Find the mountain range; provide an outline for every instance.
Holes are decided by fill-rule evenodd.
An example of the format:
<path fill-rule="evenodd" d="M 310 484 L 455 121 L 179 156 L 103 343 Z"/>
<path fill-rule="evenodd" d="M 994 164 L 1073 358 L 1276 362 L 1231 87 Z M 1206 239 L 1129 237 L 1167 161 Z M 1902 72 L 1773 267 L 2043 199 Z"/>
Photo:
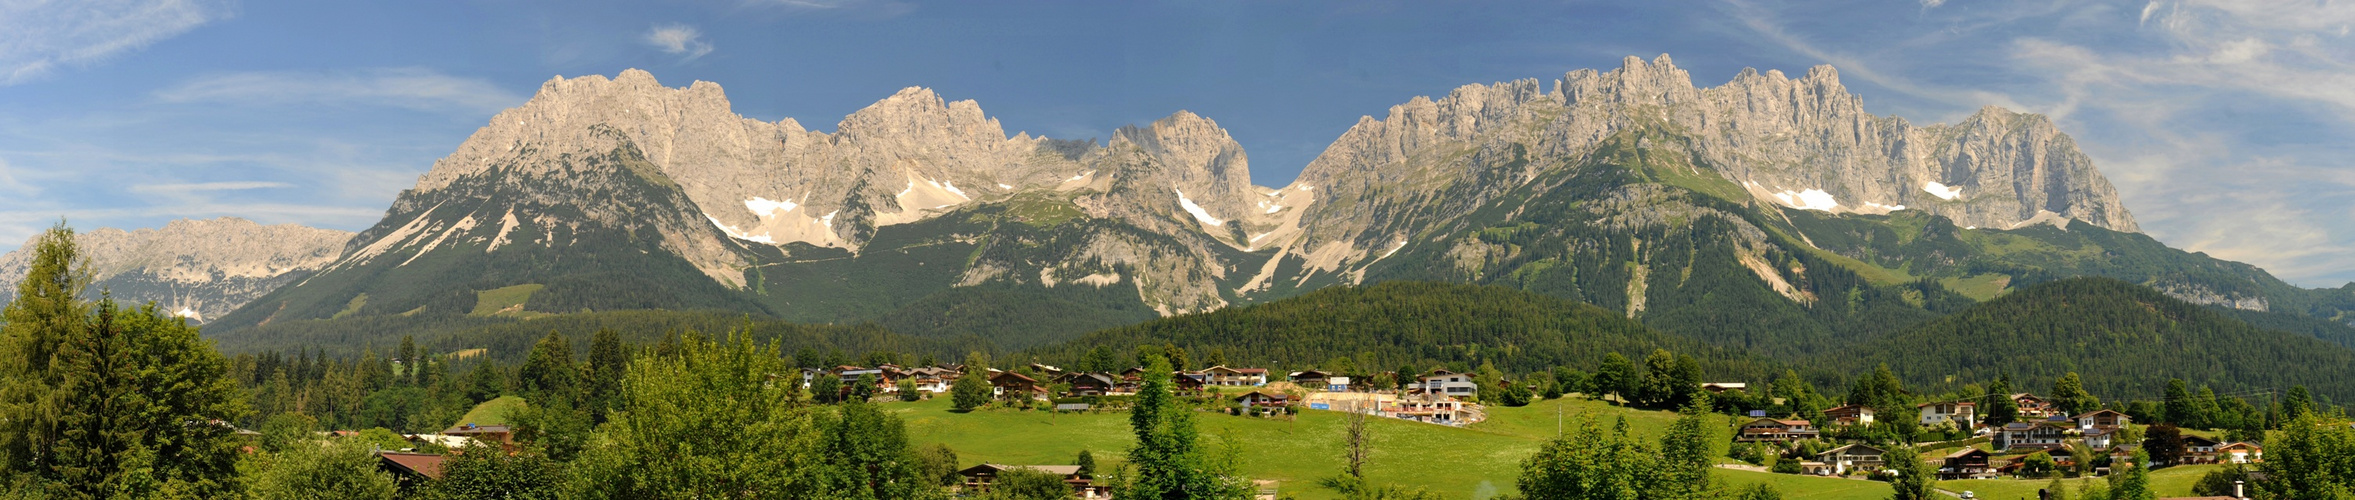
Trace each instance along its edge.
<path fill-rule="evenodd" d="M 350 236 L 324 231 L 268 250 L 313 256 L 266 269 L 191 256 L 175 266 L 263 271 L 224 272 L 202 287 L 209 335 L 321 326 L 345 318 L 436 317 L 514 318 L 629 309 L 712 309 L 816 323 L 874 323 L 918 337 L 975 337 L 1017 348 L 1146 320 L 1279 299 L 1330 286 L 1409 280 L 1499 285 L 1596 305 L 1666 331 L 1756 352 L 1819 353 L 1951 313 L 2019 287 L 2081 275 L 2113 277 L 2196 303 L 2341 325 L 2355 307 L 2355 289 L 2298 289 L 2252 266 L 2169 248 L 2145 235 L 2089 158 L 2046 117 L 1988 107 L 1957 123 L 1921 126 L 1868 112 L 1828 65 L 1796 77 L 1745 69 L 1724 85 L 1699 87 L 1665 55 L 1607 71 L 1577 70 L 1554 79 L 1466 85 L 1438 98 L 1418 97 L 1357 122 L 1284 187 L 1253 186 L 1244 149 L 1211 119 L 1182 111 L 1097 141 L 1010 135 L 974 101 L 948 101 L 929 89 L 906 88 L 842 119 L 831 132 L 737 116 L 717 83 L 665 87 L 645 71 L 549 80 L 527 104 L 501 112 L 400 194 L 379 224 Z M 250 259 L 255 241 L 190 233 L 179 239 Z"/>

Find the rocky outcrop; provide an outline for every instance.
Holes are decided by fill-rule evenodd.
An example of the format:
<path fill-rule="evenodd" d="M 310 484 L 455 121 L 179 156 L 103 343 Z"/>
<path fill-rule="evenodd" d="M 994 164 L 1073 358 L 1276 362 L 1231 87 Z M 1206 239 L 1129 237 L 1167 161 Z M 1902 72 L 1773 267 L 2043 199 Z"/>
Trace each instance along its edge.
<path fill-rule="evenodd" d="M 88 258 L 93 285 L 90 292 L 109 291 L 116 300 L 131 304 L 154 302 L 163 310 L 198 320 L 227 313 L 293 279 L 298 279 L 333 262 L 353 233 L 288 224 L 264 226 L 245 219 L 226 217 L 208 220 L 184 219 L 169 222 L 160 229 L 145 228 L 128 231 L 106 227 L 75 234 L 83 256 Z M 11 291 L 28 273 L 34 247 L 32 241 L 0 257 L 0 285 Z"/>
<path fill-rule="evenodd" d="M 1631 56 L 1615 71 L 1570 71 L 1545 93 L 1534 80 L 1464 86 L 1439 99 L 1418 98 L 1392 108 L 1384 119 L 1363 118 L 1306 168 L 1292 188 L 1322 190 L 1300 224 L 1308 229 L 1287 245 L 1295 252 L 1326 256 L 1310 267 L 1337 269 L 1377 260 L 1383 246 L 1420 231 L 1439 217 L 1459 213 L 1558 166 L 1574 163 L 1612 135 L 1629 130 L 1660 131 L 1689 142 L 1693 166 L 1732 181 L 1756 201 L 1798 209 L 1880 214 L 1898 210 L 1926 210 L 1966 226 L 2013 228 L 2047 213 L 2118 231 L 2139 230 L 2113 189 L 2082 152 L 2045 117 L 1989 107 L 1958 124 L 1917 127 L 1900 118 L 1865 113 L 1862 99 L 1846 90 L 1832 66 L 1819 66 L 1798 78 L 1746 69 L 1722 87 L 1699 88 L 1665 54 L 1649 62 Z"/>

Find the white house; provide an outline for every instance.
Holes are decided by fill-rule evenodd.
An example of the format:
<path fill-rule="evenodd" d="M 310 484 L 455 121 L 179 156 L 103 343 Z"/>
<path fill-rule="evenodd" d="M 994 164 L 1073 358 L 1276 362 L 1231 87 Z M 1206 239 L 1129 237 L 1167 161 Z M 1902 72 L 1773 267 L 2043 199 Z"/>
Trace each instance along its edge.
<path fill-rule="evenodd" d="M 1477 391 L 1477 385 L 1469 374 L 1457 373 L 1444 369 L 1440 369 L 1420 378 L 1422 388 L 1428 393 L 1441 394 L 1453 397 L 1473 397 Z"/>
<path fill-rule="evenodd" d="M 1924 426 L 1942 425 L 1951 423 L 1965 430 L 1976 426 L 1976 406 L 1974 402 L 1955 401 L 1953 402 L 1935 402 L 1916 405 L 1919 412 L 1919 423 Z"/>

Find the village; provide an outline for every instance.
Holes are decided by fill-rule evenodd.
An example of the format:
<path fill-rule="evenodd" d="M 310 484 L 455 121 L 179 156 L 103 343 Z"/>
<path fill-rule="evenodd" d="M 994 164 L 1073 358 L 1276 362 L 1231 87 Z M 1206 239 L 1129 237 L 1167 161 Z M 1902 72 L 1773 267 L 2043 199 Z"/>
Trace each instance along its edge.
<path fill-rule="evenodd" d="M 1941 401 L 1916 404 L 1910 411 L 1888 412 L 1864 405 L 1844 405 L 1813 412 L 1818 419 L 1768 416 L 1762 409 L 1725 417 L 1734 456 L 1746 449 L 1766 452 L 1717 467 L 1819 477 L 1888 481 L 1894 470 L 1886 460 L 1888 443 L 1873 444 L 1857 432 L 1895 417 L 1958 439 L 1910 443 L 1916 449 L 1937 451 L 1919 455 L 1935 468 L 1937 480 L 2018 479 L 2071 476 L 2100 477 L 2131 466 L 2149 427 L 2136 425 L 2128 414 L 2105 408 L 2070 415 L 2032 392 L 2008 395 L 2017 412 L 2011 422 L 1989 426 L 1977 401 Z M 1169 373 L 1170 394 L 1195 408 L 1239 417 L 1289 419 L 1304 411 L 1326 411 L 1461 428 L 1487 419 L 1475 375 L 1439 368 L 1420 374 L 1347 375 L 1312 369 L 1287 372 L 1219 365 L 1197 370 L 1180 370 Z M 1092 413 L 1125 411 L 1145 381 L 1146 369 L 1134 367 L 1116 372 L 1069 370 L 1034 362 L 1013 370 L 985 369 L 987 410 Z M 820 400 L 922 401 L 952 395 L 968 367 L 951 363 L 914 367 L 883 365 L 800 369 L 799 386 Z M 984 463 L 959 469 L 957 490 L 968 496 L 988 492 L 1001 474 L 1017 470 L 1060 477 L 1077 499 L 1109 498 L 1109 491 L 1092 472 L 1093 464 L 1018 464 Z M 2179 437 L 2180 450 L 2149 454 L 2145 467 L 2208 464 L 2251 464 L 2263 461 L 2263 445 L 2250 441 L 2226 441 L 2184 432 Z M 512 447 L 516 444 L 513 426 L 463 423 L 438 433 L 403 436 L 409 441 L 447 450 L 463 449 L 470 441 Z M 381 468 L 409 484 L 439 479 L 443 454 L 380 450 Z M 1749 390 L 1747 383 L 1702 383 L 1692 393 L 1739 399 Z M 1277 498 L 1273 481 L 1259 481 L 1263 498 Z"/>

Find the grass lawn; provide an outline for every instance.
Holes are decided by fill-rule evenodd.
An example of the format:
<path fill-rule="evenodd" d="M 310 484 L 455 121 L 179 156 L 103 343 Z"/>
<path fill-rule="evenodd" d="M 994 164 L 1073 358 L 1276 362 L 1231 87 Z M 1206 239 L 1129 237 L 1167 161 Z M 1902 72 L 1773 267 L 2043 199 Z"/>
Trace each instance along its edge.
<path fill-rule="evenodd" d="M 2004 479 L 1944 481 L 1937 483 L 1938 488 L 1954 492 L 1973 491 L 1979 498 L 1993 500 L 2035 499 L 2037 491 L 2049 485 L 2051 479 L 2024 480 Z M 2158 497 L 2189 497 L 2194 484 L 2207 473 L 2223 467 L 2219 465 L 2194 465 L 2158 469 L 2151 472 L 2151 484 Z M 2089 481 L 2098 481 L 2106 488 L 2107 478 L 2063 479 L 2064 486 L 2073 495 Z"/>
<path fill-rule="evenodd" d="M 464 415 L 459 421 L 452 424 L 454 426 L 472 423 L 479 425 L 505 425 L 510 423 L 508 419 L 511 411 L 523 408 L 526 404 L 523 398 L 516 396 L 504 396 L 481 403 Z"/>
<path fill-rule="evenodd" d="M 1653 440 L 1677 416 L 1669 412 L 1627 410 L 1597 402 L 1566 398 L 1518 408 L 1490 408 L 1489 420 L 1466 429 L 1383 418 L 1369 419 L 1375 447 L 1366 473 L 1376 483 L 1428 489 L 1449 498 L 1482 498 L 1514 492 L 1520 462 L 1555 434 L 1555 407 L 1560 407 L 1565 425 L 1575 425 L 1579 418 L 1603 418 L 1606 425 L 1626 415 L 1632 433 Z M 1108 467 L 1123 456 L 1134 440 L 1127 413 L 1056 414 L 1034 411 L 991 410 L 965 414 L 952 413 L 946 397 L 919 402 L 883 404 L 906 422 L 910 440 L 921 447 L 944 443 L 955 450 L 963 466 L 984 463 L 1031 465 L 1070 464 L 1080 450 L 1088 450 Z M 1342 469 L 1346 413 L 1304 410 L 1292 421 L 1195 413 L 1196 428 L 1215 449 L 1223 438 L 1237 445 L 1242 471 L 1251 478 L 1278 480 L 1281 493 L 1304 499 L 1336 498 L 1333 492 L 1315 484 L 1318 479 L 1338 475 Z M 1885 498 L 1890 489 L 1883 483 L 1726 470 L 1716 472 L 1736 485 L 1763 481 L 1776 485 L 1790 498 Z M 1432 464 L 1448 464 L 1444 470 L 1434 470 Z"/>
<path fill-rule="evenodd" d="M 1888 483 L 1876 481 L 1783 474 L 1724 469 L 1716 469 L 1716 475 L 1727 480 L 1730 485 L 1741 486 L 1763 482 L 1771 485 L 1783 493 L 1785 498 L 1799 499 L 1860 500 L 1880 500 L 1889 498 L 1895 493 Z"/>

